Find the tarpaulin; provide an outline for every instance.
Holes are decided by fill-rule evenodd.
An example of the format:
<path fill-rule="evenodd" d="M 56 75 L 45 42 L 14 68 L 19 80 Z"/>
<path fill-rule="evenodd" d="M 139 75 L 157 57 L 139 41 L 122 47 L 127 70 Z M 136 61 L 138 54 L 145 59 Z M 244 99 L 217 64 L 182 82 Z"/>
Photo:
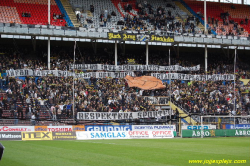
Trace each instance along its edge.
<path fill-rule="evenodd" d="M 166 88 L 165 84 L 164 86 L 161 80 L 156 78 L 157 77 L 149 76 L 134 77 L 127 75 L 125 78 L 125 79 L 128 83 L 129 87 L 137 87 L 144 90 L 148 90 L 159 89 Z"/>

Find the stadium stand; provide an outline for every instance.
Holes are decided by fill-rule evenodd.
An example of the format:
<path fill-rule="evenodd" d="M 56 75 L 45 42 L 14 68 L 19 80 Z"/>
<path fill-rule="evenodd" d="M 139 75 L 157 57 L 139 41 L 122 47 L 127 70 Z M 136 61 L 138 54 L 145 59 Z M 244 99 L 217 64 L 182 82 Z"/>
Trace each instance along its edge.
<path fill-rule="evenodd" d="M 134 88 L 129 88 L 127 82 L 123 79 L 114 79 L 110 78 L 98 79 L 94 78 L 88 79 L 79 79 L 75 81 L 76 85 L 75 95 L 76 99 L 76 112 L 117 112 L 154 111 L 160 109 L 143 98 L 149 96 L 153 97 L 171 96 L 172 103 L 187 115 L 193 114 L 202 115 L 250 115 L 249 84 L 249 57 L 239 57 L 237 61 L 236 97 L 234 96 L 233 81 L 218 81 L 214 82 L 208 81 L 194 81 L 172 80 L 170 85 L 170 80 L 163 80 L 165 89 L 151 91 Z M 72 18 L 72 12 L 81 24 L 80 31 L 107 32 L 114 32 L 125 31 L 131 33 L 151 33 L 160 34 L 165 31 L 180 35 L 189 34 L 203 34 L 203 2 L 183 1 L 166 1 L 162 0 L 152 1 L 132 0 L 128 2 L 119 0 L 94 0 L 90 1 L 74 0 L 69 0 L 71 7 L 62 0 L 51 0 L 51 24 L 57 26 L 78 26 Z M 64 78 L 59 78 L 51 76 L 45 77 L 7 77 L 6 70 L 12 69 L 29 69 L 40 70 L 47 69 L 46 48 L 39 48 L 34 57 L 29 57 L 27 52 L 33 52 L 26 45 L 24 49 L 13 51 L 13 48 L 1 52 L 0 67 L 0 105 L 4 111 L 1 117 L 8 119 L 16 118 L 23 119 L 30 119 L 30 114 L 26 114 L 30 105 L 38 120 L 52 119 L 56 113 L 58 119 L 73 119 L 72 98 L 72 87 L 73 81 L 72 77 Z M 213 33 L 222 36 L 232 35 L 243 37 L 249 37 L 249 6 L 243 5 L 219 4 L 208 2 L 208 14 L 209 34 Z M 47 0 L 0 0 L 0 22 L 7 23 L 42 25 L 47 25 Z M 114 64 L 114 51 L 106 47 L 96 51 L 85 49 L 76 55 L 76 63 L 87 64 Z M 209 56 L 208 74 L 233 74 L 233 60 L 230 56 L 224 57 L 216 53 Z M 68 71 L 73 61 L 73 52 L 63 47 L 52 48 L 51 69 Z M 190 53 L 184 51 L 179 57 L 172 57 L 171 64 L 177 64 L 183 66 L 192 66 L 204 63 L 204 56 L 194 51 Z M 134 51 L 127 53 L 123 52 L 119 56 L 118 64 L 128 64 L 127 58 L 134 59 L 136 64 L 145 64 L 145 50 L 139 52 Z M 165 51 L 160 51 L 156 49 L 151 49 L 148 63 L 167 66 L 169 64 Z M 201 70 L 196 72 L 186 72 L 186 74 L 205 74 L 203 65 Z M 150 72 L 135 71 L 137 76 L 150 75 Z M 12 124 L 16 122 L 10 120 L 5 122 Z M 31 124 L 28 122 L 22 122 L 24 126 Z M 18 110 L 18 116 L 16 117 L 14 110 Z M 83 69 L 76 72 L 88 72 Z M 54 107 L 57 112 L 53 112 Z"/>
<path fill-rule="evenodd" d="M 250 9 L 250 7 L 246 5 L 234 4 L 219 3 L 213 2 L 207 2 L 207 19 L 208 23 L 212 30 L 216 31 L 217 34 L 221 36 L 231 35 L 238 36 L 247 37 L 249 36 L 250 26 L 247 21 L 250 19 L 249 13 Z M 185 1 L 196 13 L 200 13 L 203 20 L 204 10 L 204 3 L 200 1 L 185 0 Z"/>
<path fill-rule="evenodd" d="M 0 12 L 2 17 L 0 18 L 0 22 L 9 23 L 27 24 L 40 25 L 48 25 L 48 5 L 45 3 L 48 1 L 44 0 L 1 0 L 0 3 Z M 59 9 L 54 0 L 51 0 L 51 25 L 58 26 L 65 26 L 65 21 L 62 14 Z"/>
<path fill-rule="evenodd" d="M 3 82 L 1 97 L 1 102 L 3 109 L 3 118 L 14 118 L 13 110 L 17 109 L 19 104 L 23 104 L 23 119 L 30 117 L 26 113 L 27 106 L 31 105 L 39 120 L 51 119 L 53 116 L 52 108 L 56 108 L 57 119 L 71 119 L 73 114 L 72 105 L 72 78 L 43 77 L 26 77 L 12 78 L 2 75 L 4 80 Z M 236 112 L 233 111 L 233 96 L 234 94 L 232 81 L 218 81 L 214 82 L 208 81 L 198 82 L 176 80 L 172 81 L 171 85 L 172 93 L 171 91 L 172 102 L 187 114 L 207 115 L 243 115 L 250 114 L 249 89 L 249 84 L 243 84 L 240 79 L 250 79 L 249 68 L 249 64 L 243 63 L 249 61 L 246 59 L 239 60 L 237 67 L 237 71 L 236 98 L 237 96 Z M 150 91 L 136 88 L 130 88 L 124 79 L 110 79 L 112 78 L 98 79 L 93 78 L 89 79 L 76 81 L 76 105 L 75 112 L 105 112 L 140 111 L 148 110 L 153 111 L 159 109 L 150 103 L 144 100 L 144 96 L 170 96 L 170 90 L 169 80 L 163 80 L 166 87 L 166 89 Z M 30 69 L 46 69 L 46 60 L 42 59 L 42 50 L 41 54 L 31 61 L 29 57 L 25 57 L 23 54 L 11 52 L 5 53 L 0 65 L 1 73 L 10 68 L 17 69 L 25 68 Z M 72 61 L 72 52 L 62 47 L 52 49 L 53 57 L 51 63 L 52 69 L 63 70 L 69 70 L 69 66 Z M 109 50 L 103 51 L 99 50 L 98 52 L 103 52 L 96 55 L 91 50 L 85 49 L 82 52 L 84 56 L 76 55 L 77 63 L 90 63 L 94 64 L 98 63 L 109 64 L 113 64 L 112 58 L 113 54 L 108 55 Z M 210 74 L 227 74 L 233 72 L 233 68 L 232 61 L 216 55 L 210 55 L 210 64 L 208 68 Z M 188 66 L 202 63 L 203 59 L 198 55 L 183 54 L 178 58 L 172 58 L 171 64 L 179 64 L 183 66 Z M 150 59 L 151 64 L 168 65 L 168 60 L 165 55 L 164 51 L 161 52 L 153 50 Z M 143 53 L 135 53 L 122 54 L 118 64 L 127 64 L 126 58 L 134 58 L 136 63 L 143 63 Z M 151 72 L 136 72 L 137 76 L 144 75 L 149 75 Z M 203 69 L 199 71 L 190 73 L 202 74 L 205 71 Z M 76 72 L 87 72 L 80 70 Z M 21 120 L 22 115 L 18 115 Z"/>

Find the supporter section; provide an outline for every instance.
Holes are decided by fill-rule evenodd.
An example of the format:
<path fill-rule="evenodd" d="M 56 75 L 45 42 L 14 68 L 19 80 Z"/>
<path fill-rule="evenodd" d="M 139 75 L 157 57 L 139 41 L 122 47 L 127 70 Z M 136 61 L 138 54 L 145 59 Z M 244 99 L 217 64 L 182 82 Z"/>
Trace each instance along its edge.
<path fill-rule="evenodd" d="M 17 118 L 21 119 L 30 118 L 26 113 L 26 108 L 31 105 L 37 119 L 53 119 L 53 113 L 49 111 L 54 107 L 58 108 L 55 119 L 72 119 L 73 115 L 72 108 L 72 85 L 73 81 L 71 77 L 55 77 L 51 76 L 45 77 L 7 77 L 4 73 L 9 69 L 19 69 L 28 68 L 36 70 L 47 70 L 46 57 L 46 42 L 38 41 L 39 45 L 35 56 L 26 44 L 26 46 L 21 42 L 17 41 L 21 46 L 18 52 L 14 51 L 13 47 L 5 45 L 1 48 L 0 71 L 2 78 L 2 85 L 1 101 L 4 118 L 15 118 L 13 111 L 18 109 L 18 105 L 22 105 L 23 118 L 20 112 Z M 250 103 L 249 100 L 249 71 L 249 57 L 246 56 L 248 52 L 244 50 L 239 50 L 238 54 L 236 70 L 237 74 L 236 85 L 236 111 L 234 111 L 234 105 L 233 98 L 234 94 L 233 87 L 233 81 L 218 81 L 214 82 L 208 81 L 195 81 L 172 80 L 171 89 L 172 102 L 186 113 L 201 115 L 205 114 L 220 115 L 245 115 L 249 114 Z M 77 105 L 76 106 L 76 112 L 122 112 L 155 111 L 161 109 L 145 99 L 149 96 L 160 97 L 166 97 L 170 95 L 170 90 L 169 80 L 162 80 L 167 87 L 164 89 L 151 91 L 143 90 L 136 88 L 130 88 L 124 79 L 113 79 L 109 78 L 99 79 L 92 78 L 90 79 L 78 79 L 75 83 L 76 87 L 75 92 Z M 89 43 L 79 43 L 79 48 L 76 52 L 76 63 L 97 64 L 114 64 L 114 53 L 111 45 L 100 44 L 96 54 L 87 47 L 91 47 Z M 51 52 L 51 69 L 56 70 L 70 70 L 69 66 L 73 61 L 73 51 L 69 43 L 65 43 L 55 42 L 58 44 L 52 43 Z M 171 53 L 171 64 L 178 64 L 182 66 L 192 66 L 201 64 L 201 70 L 196 72 L 184 72 L 191 74 L 204 74 L 204 62 L 203 49 L 198 49 L 194 50 L 186 48 L 180 48 L 180 57 L 177 57 L 173 50 Z M 234 58 L 223 56 L 223 52 L 218 49 L 210 49 L 208 59 L 208 68 L 209 74 L 233 74 L 233 63 Z M 128 45 L 125 55 L 119 48 L 118 53 L 118 65 L 127 64 L 132 62 L 136 64 L 145 64 L 145 47 Z M 168 57 L 166 54 L 165 48 L 152 46 L 149 50 L 149 63 L 168 66 Z M 144 75 L 150 75 L 150 72 L 135 71 L 137 76 Z M 76 71 L 85 73 L 89 71 L 81 70 Z M 246 79 L 245 84 L 240 79 Z M 30 124 L 29 120 L 26 124 Z"/>

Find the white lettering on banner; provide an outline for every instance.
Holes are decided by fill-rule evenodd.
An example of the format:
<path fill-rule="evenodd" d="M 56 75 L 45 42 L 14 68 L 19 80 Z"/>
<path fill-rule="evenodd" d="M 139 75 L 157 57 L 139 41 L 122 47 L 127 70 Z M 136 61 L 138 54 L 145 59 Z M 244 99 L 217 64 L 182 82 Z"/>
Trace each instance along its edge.
<path fill-rule="evenodd" d="M 34 126 L 0 126 L 0 132 L 6 132 L 21 131 L 34 131 Z"/>
<path fill-rule="evenodd" d="M 92 77 L 99 78 L 105 78 L 109 77 L 114 78 L 124 78 L 126 75 L 135 76 L 134 72 L 98 72 L 80 73 L 75 73 L 75 74 L 69 71 L 53 70 L 34 70 L 28 69 L 30 70 L 17 69 L 19 70 L 7 70 L 6 72 L 9 77 L 28 76 L 48 76 L 63 77 L 76 76 L 74 77 L 79 78 L 88 79 Z"/>
<path fill-rule="evenodd" d="M 131 130 L 129 126 L 121 126 L 123 125 L 117 126 L 87 126 L 89 125 L 85 126 L 86 131 L 107 131 L 105 132 L 112 131 L 127 131 Z"/>
<path fill-rule="evenodd" d="M 170 110 L 163 110 L 161 111 L 152 111 L 128 112 L 122 113 L 114 112 L 116 113 L 110 112 L 78 112 L 77 117 L 77 119 L 82 120 L 114 120 L 131 119 L 149 118 L 157 118 L 159 117 L 172 115 L 172 111 Z"/>
<path fill-rule="evenodd" d="M 170 80 L 168 79 L 176 80 L 180 80 L 197 81 L 215 81 L 230 80 L 234 80 L 234 75 L 232 74 L 223 74 L 205 75 L 193 75 L 189 74 L 173 73 L 151 73 L 151 76 L 153 76 L 161 80 Z"/>
<path fill-rule="evenodd" d="M 203 132 L 205 131 L 201 131 L 193 130 L 192 137 L 200 137 L 201 135 L 204 136 L 208 136 L 206 137 L 210 136 L 210 132 L 208 131 Z"/>
<path fill-rule="evenodd" d="M 132 125 L 132 131 L 137 131 L 146 130 L 151 131 L 155 130 L 153 131 L 160 130 L 165 130 L 176 131 L 176 129 L 175 125 Z"/>
<path fill-rule="evenodd" d="M 21 135 L 17 135 L 7 134 L 1 134 L 0 132 L 0 138 L 7 138 L 5 139 L 10 138 L 21 138 Z"/>
<path fill-rule="evenodd" d="M 243 130 L 236 130 L 235 133 L 236 137 L 237 135 L 242 136 L 250 135 L 250 131 L 248 129 L 247 131 L 245 130 L 241 131 Z"/>
<path fill-rule="evenodd" d="M 139 139 L 146 138 L 174 138 L 174 136 L 173 131 L 159 131 L 161 130 L 155 131 L 151 131 L 145 130 L 143 131 L 121 131 L 103 132 L 94 131 L 76 132 L 76 134 L 77 140 L 96 139 L 134 139 L 141 138 Z"/>
<path fill-rule="evenodd" d="M 77 140 L 94 139 L 127 139 L 128 137 L 127 131 L 119 131 L 105 132 L 91 131 L 93 132 L 89 131 L 84 131 L 86 132 L 76 132 L 76 134 Z"/>
<path fill-rule="evenodd" d="M 47 126 L 47 131 L 52 132 L 69 132 L 73 131 L 72 128 L 72 126 Z"/>
<path fill-rule="evenodd" d="M 195 126 L 189 125 L 191 126 L 185 125 L 180 128 L 183 130 L 195 130 L 202 129 L 202 126 Z M 216 129 L 216 125 L 203 125 L 203 129 Z"/>
<path fill-rule="evenodd" d="M 118 66 L 112 65 L 94 64 L 74 64 L 76 65 L 71 64 L 70 67 L 71 69 L 76 68 L 74 69 L 89 70 L 97 70 L 116 71 L 196 71 L 200 70 L 200 65 L 199 65 L 192 67 L 184 67 L 177 65 L 166 66 L 150 65 L 116 65 Z"/>

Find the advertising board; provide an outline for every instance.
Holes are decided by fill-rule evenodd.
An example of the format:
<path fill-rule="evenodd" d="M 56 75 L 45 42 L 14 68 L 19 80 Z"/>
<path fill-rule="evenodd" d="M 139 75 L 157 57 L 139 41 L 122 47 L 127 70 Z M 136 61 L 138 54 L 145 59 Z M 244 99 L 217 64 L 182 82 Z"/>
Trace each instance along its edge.
<path fill-rule="evenodd" d="M 73 131 L 72 126 L 47 126 L 47 131 L 52 132 L 72 132 Z"/>
<path fill-rule="evenodd" d="M 202 130 L 204 131 L 198 130 L 182 130 L 182 137 L 202 137 L 200 136 L 207 137 L 225 137 L 242 136 L 250 136 L 250 129 L 228 129 L 222 130 L 224 129 L 213 130 L 213 129 L 211 130 Z"/>
<path fill-rule="evenodd" d="M 23 132 L 21 133 L 22 135 L 22 140 L 52 140 L 52 132 Z"/>
<path fill-rule="evenodd" d="M 0 132 L 0 140 L 22 140 L 22 137 L 21 132 Z"/>
<path fill-rule="evenodd" d="M 53 140 L 76 140 L 76 132 L 52 132 L 52 136 Z"/>
<path fill-rule="evenodd" d="M 102 131 L 106 132 L 111 131 L 130 131 L 132 130 L 132 126 L 130 125 L 86 125 L 85 127 L 85 131 Z"/>
<path fill-rule="evenodd" d="M 132 131 L 137 131 L 146 130 L 150 131 L 153 130 L 151 131 L 156 130 L 171 130 L 176 131 L 176 129 L 175 125 L 132 125 Z"/>
<path fill-rule="evenodd" d="M 83 132 L 76 132 L 76 136 L 77 140 L 95 139 L 127 139 L 128 137 L 128 135 L 126 131 L 112 131 L 108 132 L 94 131 L 87 131 Z"/>
<path fill-rule="evenodd" d="M 72 127 L 73 131 L 85 131 L 85 126 L 83 125 L 73 125 Z"/>
<path fill-rule="evenodd" d="M 236 125 L 232 124 L 226 124 L 225 127 L 225 129 L 250 129 L 250 124 L 234 124 Z"/>
<path fill-rule="evenodd" d="M 202 129 L 202 126 L 200 125 L 185 125 L 180 128 L 183 130 L 198 130 Z M 203 129 L 216 129 L 216 125 L 203 125 Z"/>
<path fill-rule="evenodd" d="M 17 131 L 21 132 L 32 131 L 33 133 L 34 129 L 34 126 L 0 126 L 0 132 L 12 132 Z"/>
<path fill-rule="evenodd" d="M 174 136 L 173 131 L 159 131 L 161 130 L 154 131 L 150 131 L 144 130 L 146 131 L 113 131 L 107 132 L 95 131 L 77 132 L 76 133 L 77 140 L 97 139 L 141 139 L 150 138 L 148 139 L 157 138 L 174 138 Z"/>
<path fill-rule="evenodd" d="M 138 138 L 136 139 L 151 138 L 174 138 L 174 136 L 173 131 L 167 130 L 169 131 L 163 130 L 165 131 L 161 131 L 159 130 L 155 131 L 149 130 L 151 131 L 128 131 L 128 137 L 129 139 L 133 139 Z"/>
<path fill-rule="evenodd" d="M 35 133 L 36 132 L 41 132 L 48 131 L 47 128 L 47 126 L 34 126 Z"/>

